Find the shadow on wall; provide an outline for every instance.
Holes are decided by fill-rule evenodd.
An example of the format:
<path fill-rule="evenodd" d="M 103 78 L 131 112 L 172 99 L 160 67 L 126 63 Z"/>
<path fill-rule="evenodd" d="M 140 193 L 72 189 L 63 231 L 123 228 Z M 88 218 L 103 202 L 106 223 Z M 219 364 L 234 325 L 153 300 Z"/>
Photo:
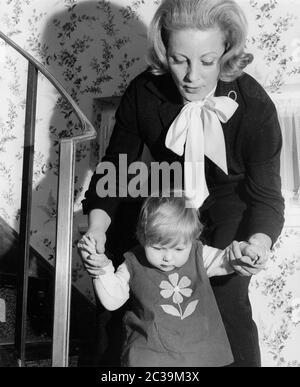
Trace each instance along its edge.
<path fill-rule="evenodd" d="M 47 52 L 45 59 L 48 69 L 63 85 L 72 97 L 98 130 L 101 122 L 101 116 L 97 110 L 98 104 L 93 104 L 93 99 L 115 95 L 122 95 L 130 80 L 146 67 L 144 58 L 146 54 L 146 26 L 140 21 L 135 13 L 127 7 L 121 7 L 106 1 L 86 1 L 69 7 L 64 12 L 60 12 L 49 17 L 42 35 L 41 44 Z M 34 192 L 33 201 L 42 210 L 47 214 L 47 224 L 45 230 L 51 228 L 53 235 L 52 239 L 47 242 L 54 248 L 58 162 L 59 139 L 82 134 L 76 117 L 63 98 L 58 98 L 49 126 L 49 156 L 47 164 L 47 171 L 39 185 L 44 189 Z M 81 201 L 88 184 L 91 173 L 99 160 L 98 150 L 99 146 L 95 141 L 78 144 L 76 155 L 74 249 L 76 254 L 75 243 L 79 236 L 77 222 L 82 222 L 81 209 Z M 82 278 L 83 273 L 80 259 L 76 256 L 74 260 L 73 276 L 74 282 Z"/>
<path fill-rule="evenodd" d="M 42 38 L 41 45 L 49 53 L 45 59 L 48 69 L 62 84 L 98 130 L 101 122 L 101 117 L 96 109 L 97 104 L 93 104 L 93 99 L 115 95 L 122 95 L 130 80 L 146 67 L 144 59 L 146 52 L 146 27 L 128 7 L 124 8 L 105 1 L 86 1 L 69 7 L 64 11 L 51 16 L 48 20 Z M 71 137 L 81 133 L 77 118 L 63 98 L 58 98 L 56 107 L 50 121 L 49 132 L 49 158 L 47 164 L 47 171 L 39 185 L 43 189 L 33 192 L 33 203 L 45 203 L 37 206 L 46 213 L 48 217 L 46 231 L 51 228 L 53 234 L 48 242 L 54 249 L 55 239 L 56 202 L 59 146 L 59 139 L 66 137 Z M 87 187 L 91 173 L 95 168 L 98 161 L 98 145 L 95 141 L 82 143 L 77 146 L 75 181 L 75 204 L 73 246 L 73 283 L 86 295 L 93 301 L 94 298 L 90 279 L 85 272 L 76 248 L 77 241 L 80 237 L 77 221 L 82 221 L 82 215 L 80 202 Z M 102 314 L 97 328 L 98 334 L 92 329 L 80 332 L 84 339 L 90 342 L 86 349 L 86 357 L 81 360 L 81 365 L 96 365 L 103 364 L 103 354 L 107 346 L 104 321 L 111 317 Z M 102 340 L 94 339 L 101 336 Z M 33 223 L 39 221 L 33 219 Z"/>

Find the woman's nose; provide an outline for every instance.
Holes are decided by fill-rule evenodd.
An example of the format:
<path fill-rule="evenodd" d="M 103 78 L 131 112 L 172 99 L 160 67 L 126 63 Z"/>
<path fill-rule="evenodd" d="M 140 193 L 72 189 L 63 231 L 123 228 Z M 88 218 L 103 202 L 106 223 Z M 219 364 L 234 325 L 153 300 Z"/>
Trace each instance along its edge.
<path fill-rule="evenodd" d="M 201 71 L 200 64 L 190 64 L 190 65 L 188 68 L 186 76 L 186 80 L 190 82 L 194 82 L 200 80 L 202 76 L 201 75 Z"/>

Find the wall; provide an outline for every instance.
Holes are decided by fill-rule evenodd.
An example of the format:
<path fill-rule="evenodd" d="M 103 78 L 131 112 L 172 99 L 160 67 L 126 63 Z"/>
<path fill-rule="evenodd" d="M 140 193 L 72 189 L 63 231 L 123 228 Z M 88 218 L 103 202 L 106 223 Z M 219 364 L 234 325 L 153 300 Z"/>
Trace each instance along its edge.
<path fill-rule="evenodd" d="M 145 67 L 144 56 L 146 52 L 146 28 L 160 0 L 111 0 L 107 1 L 75 0 L 0 0 L 1 12 L 0 20 L 1 30 L 41 61 L 59 79 L 89 118 L 97 125 L 100 119 L 93 100 L 98 97 L 122 94 L 129 81 Z M 260 328 L 264 364 L 277 365 L 300 365 L 300 355 L 290 341 L 299 343 L 299 285 L 299 247 L 300 235 L 296 228 L 286 229 L 279 242 L 270 268 L 252 281 L 252 295 L 255 315 Z M 246 70 L 253 75 L 271 92 L 281 92 L 291 86 L 300 84 L 300 17 L 299 0 L 243 0 L 241 3 L 249 20 L 248 51 L 255 54 L 255 62 Z M 80 130 L 73 114 L 70 109 L 43 77 L 39 77 L 37 116 L 31 240 L 35 248 L 52 264 L 54 259 L 54 241 L 56 208 L 58 139 L 79 134 Z M 0 41 L 0 216 L 18 231 L 19 224 L 20 192 L 25 104 L 27 62 Z M 90 281 L 83 269 L 75 247 L 79 235 L 78 224 L 82 221 L 80 203 L 98 157 L 98 149 L 95 143 L 83 143 L 78 147 L 76 172 L 73 282 L 89 299 L 93 299 Z"/>

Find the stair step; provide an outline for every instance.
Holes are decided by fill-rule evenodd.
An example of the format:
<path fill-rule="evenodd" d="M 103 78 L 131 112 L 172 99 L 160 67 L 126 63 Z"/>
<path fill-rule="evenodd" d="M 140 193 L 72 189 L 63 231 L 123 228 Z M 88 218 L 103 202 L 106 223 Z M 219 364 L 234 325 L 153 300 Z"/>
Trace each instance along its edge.
<path fill-rule="evenodd" d="M 29 292 L 29 302 L 28 307 L 32 310 L 27 319 L 26 349 L 25 354 L 26 362 L 25 367 L 47 367 L 51 366 L 52 349 L 52 312 L 51 305 L 38 305 L 36 299 L 32 300 L 32 292 Z M 14 348 L 15 323 L 16 309 L 16 276 L 1 276 L 0 279 L 6 279 L 0 282 L 0 299 L 5 300 L 5 322 L 0 322 L 0 367 L 6 366 L 13 367 L 18 366 Z M 81 332 L 77 325 L 80 320 L 76 319 L 76 329 L 71 330 L 69 354 L 69 367 L 77 367 L 79 356 L 81 349 L 87 346 L 85 337 L 78 338 L 73 335 Z M 43 287 L 43 282 L 34 278 L 29 283 L 29 288 L 42 293 Z M 89 321 L 89 329 L 93 330 L 92 321 Z M 48 296 L 45 302 L 47 304 L 51 303 Z M 83 332 L 86 328 L 81 325 Z M 33 289 L 35 285 L 38 289 Z"/>
<path fill-rule="evenodd" d="M 17 367 L 18 365 L 16 353 L 13 347 L 8 347 L 0 346 L 0 367 Z"/>
<path fill-rule="evenodd" d="M 44 343 L 32 343 L 26 345 L 26 354 L 25 367 L 52 367 L 51 352 L 51 343 L 46 344 Z M 16 350 L 15 350 L 13 345 L 0 345 L 0 367 L 19 367 Z M 69 364 L 67 365 L 70 367 L 78 367 L 78 355 L 70 348 Z"/>
<path fill-rule="evenodd" d="M 42 355 L 50 359 L 50 344 L 52 339 L 54 295 L 54 282 L 55 274 L 53 266 L 36 250 L 30 245 L 30 258 L 28 276 L 27 318 L 26 347 L 26 355 L 32 356 L 43 352 L 41 348 L 48 345 L 47 355 Z M 19 245 L 19 234 L 0 217 L 0 298 L 5 299 L 5 322 L 0 321 L 0 348 L 3 353 L 9 345 L 13 348 L 15 331 L 16 304 L 17 274 L 20 258 Z M 98 312 L 94 304 L 73 285 L 71 290 L 70 343 L 70 356 L 75 356 L 79 346 L 80 358 L 80 364 L 98 364 L 98 344 L 95 338 L 99 329 L 97 316 Z M 35 344 L 41 347 L 35 351 L 30 349 Z M 10 349 L 6 357 L 10 358 L 14 350 Z M 46 358 L 42 360 L 48 361 Z"/>
<path fill-rule="evenodd" d="M 16 291 L 13 287 L 5 286 L 7 287 L 2 286 L 0 289 L 0 298 L 4 300 L 6 307 L 6 311 L 5 322 L 0 323 L 0 345 L 1 343 L 5 344 L 14 342 L 15 328 L 16 306 Z M 51 340 L 51 332 L 48 331 L 51 329 L 51 324 L 45 322 L 46 316 L 38 316 L 34 314 L 27 318 L 27 328 L 26 339 L 29 341 L 39 341 L 37 342 L 47 341 Z M 44 323 L 44 325 L 40 323 Z"/>

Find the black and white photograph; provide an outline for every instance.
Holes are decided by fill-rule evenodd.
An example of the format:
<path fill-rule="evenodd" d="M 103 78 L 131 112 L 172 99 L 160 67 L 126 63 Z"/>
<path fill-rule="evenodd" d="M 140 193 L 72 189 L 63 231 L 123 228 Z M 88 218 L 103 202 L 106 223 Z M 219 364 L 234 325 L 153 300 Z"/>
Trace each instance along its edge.
<path fill-rule="evenodd" d="M 300 368 L 300 0 L 0 0 L 0 368 L 93 368 L 97 382 L 137 383 L 146 382 L 200 382 L 203 368 Z"/>

